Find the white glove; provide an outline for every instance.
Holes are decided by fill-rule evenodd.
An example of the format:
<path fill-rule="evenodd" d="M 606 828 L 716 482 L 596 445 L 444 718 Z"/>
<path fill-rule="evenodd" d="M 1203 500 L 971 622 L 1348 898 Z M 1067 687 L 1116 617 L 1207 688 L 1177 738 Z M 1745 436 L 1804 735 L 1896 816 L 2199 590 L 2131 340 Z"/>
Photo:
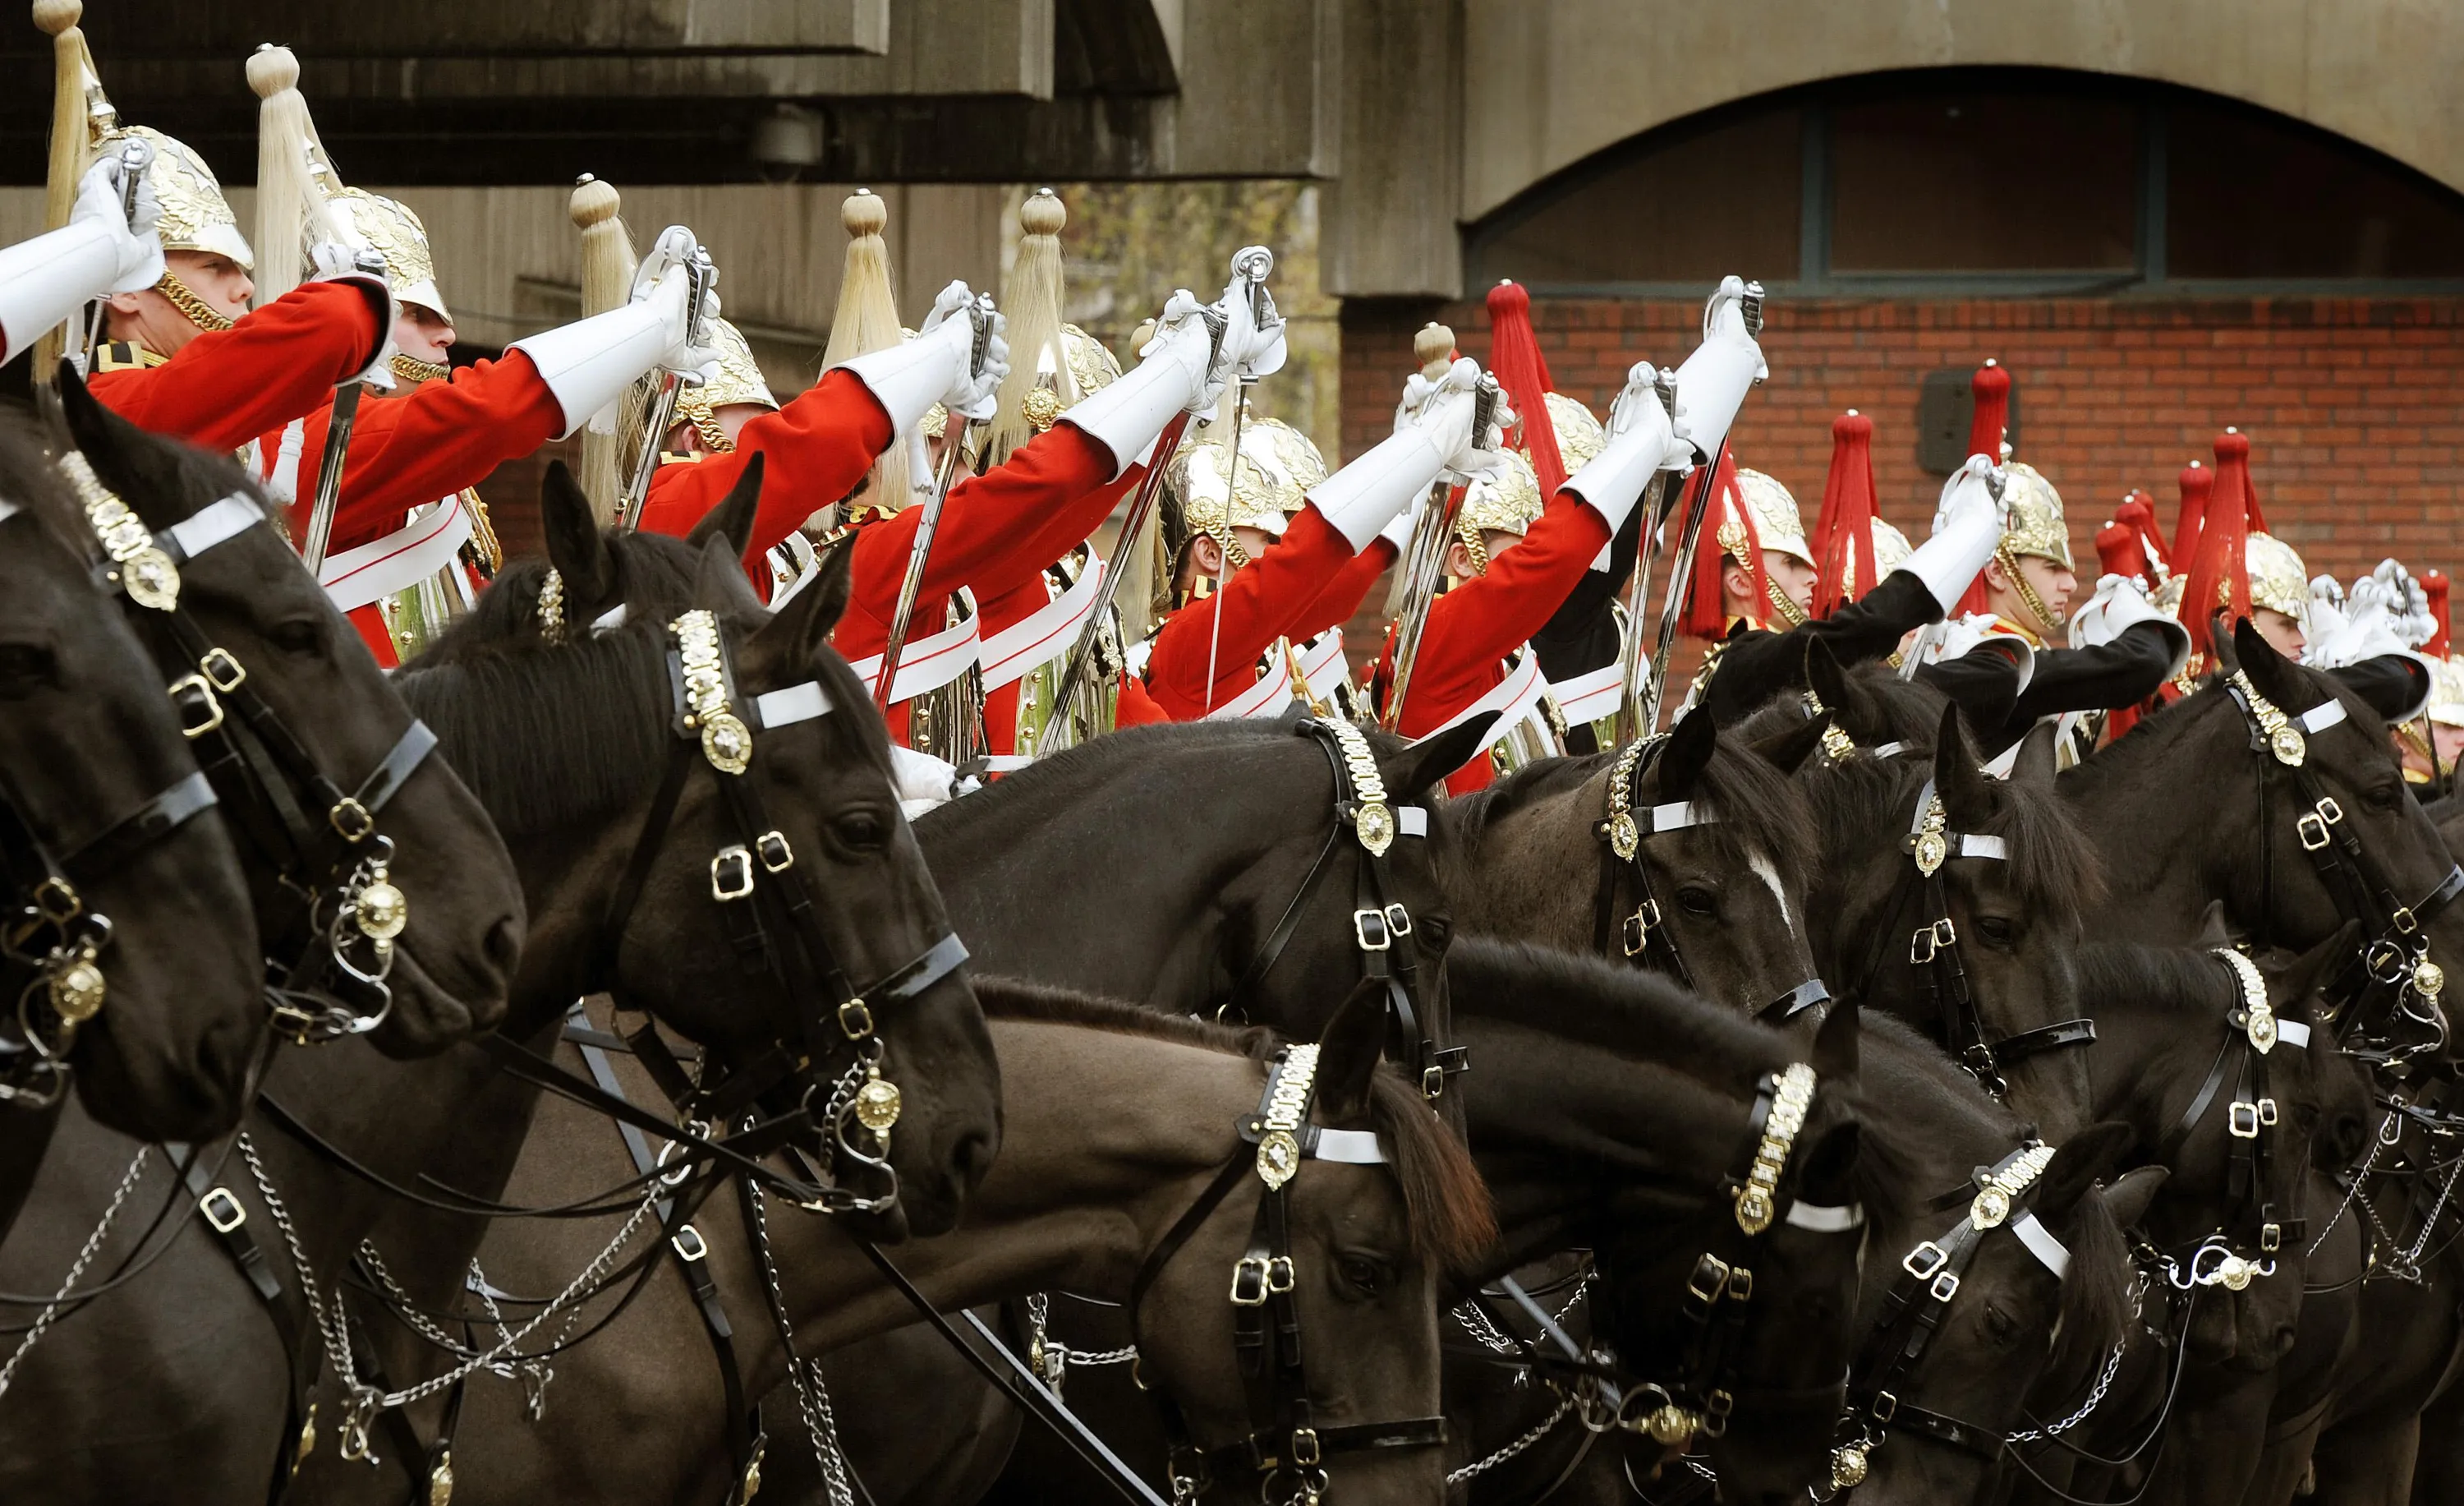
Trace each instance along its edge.
<path fill-rule="evenodd" d="M 69 224 L 95 226 L 104 232 L 111 250 L 113 279 L 104 290 L 109 293 L 133 293 L 154 286 L 166 267 L 156 229 L 160 206 L 148 174 L 140 175 L 132 213 L 122 213 L 122 165 L 114 151 L 94 164 L 81 179 Z"/>
<path fill-rule="evenodd" d="M 1287 353 L 1285 322 L 1265 288 L 1263 277 L 1273 267 L 1273 254 L 1264 246 L 1245 247 L 1232 258 L 1233 271 L 1217 307 L 1224 317 L 1225 328 L 1215 374 L 1219 386 L 1236 373 L 1252 379 L 1272 374 L 1283 366 Z M 1253 267 L 1260 273 L 1254 281 L 1247 272 Z"/>
<path fill-rule="evenodd" d="M 1947 478 L 1941 494 L 1930 538 L 1897 566 L 1895 572 L 1909 572 L 1923 582 L 1946 616 L 1952 612 L 2000 543 L 2005 531 L 2007 507 L 1994 497 L 1990 480 L 1994 469 L 1983 455 L 1972 456 Z"/>
<path fill-rule="evenodd" d="M 958 791 L 956 766 L 935 757 L 891 742 L 891 747 L 894 786 L 903 810 L 911 820 L 955 798 Z"/>
<path fill-rule="evenodd" d="M 1395 431 L 1398 435 L 1415 429 L 1429 439 L 1441 456 L 1446 476 L 1458 484 L 1501 472 L 1507 464 L 1503 434 L 1516 420 L 1502 392 L 1491 404 L 1489 424 L 1479 433 L 1472 432 L 1482 371 L 1476 360 L 1459 357 L 1436 383 L 1416 372 L 1409 380 L 1396 415 Z"/>
<path fill-rule="evenodd" d="M 2191 645 L 2188 630 L 2154 607 L 2138 579 L 2118 574 L 2101 576 L 2091 599 L 2075 612 L 2070 622 L 2069 642 L 2074 649 L 2101 647 L 2112 643 L 2130 629 L 2152 624 L 2164 634 L 2172 651 L 2166 676 L 2177 675 L 2187 662 Z"/>
<path fill-rule="evenodd" d="M 1399 560 L 1407 553 L 1420 516 L 1427 506 L 1426 493 L 1422 492 L 1413 502 L 1378 530 L 1376 537 L 1384 539 L 1393 544 Z"/>
<path fill-rule="evenodd" d="M 1706 459 L 1715 454 L 1729 429 L 1748 390 L 1768 377 L 1768 366 L 1754 338 L 1746 329 L 1744 315 L 1745 284 L 1739 277 L 1725 277 L 1706 304 L 1703 325 L 1703 342 L 1683 363 L 1676 372 L 1679 400 L 1691 410 L 1690 437 L 1697 452 Z"/>
<path fill-rule="evenodd" d="M 681 225 L 665 229 L 637 270 L 630 301 L 655 310 L 663 321 L 669 347 L 655 365 L 691 379 L 720 357 L 718 351 L 708 343 L 710 325 L 718 316 L 721 308 L 715 290 L 716 276 L 714 270 L 697 317 L 690 305 L 692 279 L 689 268 L 702 249 L 691 231 Z"/>
<path fill-rule="evenodd" d="M 1308 502 L 1357 550 L 1365 547 L 1444 476 L 1467 479 L 1505 466 L 1501 429 L 1513 419 L 1502 398 L 1495 402 L 1485 435 L 1472 434 L 1478 363 L 1463 358 L 1433 384 L 1416 374 L 1407 385 L 1405 404 L 1398 409 L 1394 433 L 1309 491 Z"/>
<path fill-rule="evenodd" d="M 1599 454 L 1566 481 L 1564 488 L 1598 513 L 1615 538 L 1655 475 L 1663 470 L 1683 470 L 1690 462 L 1693 450 L 1683 405 L 1673 420 L 1655 385 L 1658 379 L 1674 379 L 1646 361 L 1631 367 L 1626 385 L 1612 404 L 1607 440 Z M 1606 568 L 1605 550 L 1595 567 Z"/>
<path fill-rule="evenodd" d="M 947 411 L 973 422 L 990 421 L 996 410 L 996 391 L 1010 370 L 1009 351 L 1005 339 L 1005 317 L 983 300 L 990 321 L 981 371 L 974 368 L 976 326 L 970 311 L 979 301 L 963 281 L 954 279 L 939 293 L 917 336 L 918 341 L 938 339 L 947 342 L 952 352 L 954 375 L 947 389 L 937 399 Z"/>

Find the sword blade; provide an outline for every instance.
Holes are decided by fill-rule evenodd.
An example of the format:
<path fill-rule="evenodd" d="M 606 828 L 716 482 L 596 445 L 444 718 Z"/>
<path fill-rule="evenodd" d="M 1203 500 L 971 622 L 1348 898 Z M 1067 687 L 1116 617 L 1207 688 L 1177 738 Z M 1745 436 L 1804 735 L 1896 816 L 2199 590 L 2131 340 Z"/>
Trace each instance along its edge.
<path fill-rule="evenodd" d="M 1108 560 L 1093 607 L 1082 627 L 1064 672 L 1046 726 L 1066 725 L 1080 689 L 1089 682 L 1091 662 L 1111 606 L 1128 562 L 1133 559 L 1153 514 L 1168 462 L 1177 450 L 1189 416 L 1183 412 L 1169 424 L 1153 451 L 1149 468 L 1136 488 Z"/>
<path fill-rule="evenodd" d="M 934 494 L 923 506 L 883 652 L 880 675 L 875 689 L 876 707 L 886 714 L 933 543 L 971 426 L 961 418 L 957 435 L 948 435 L 945 422 L 946 448 L 936 474 Z"/>
<path fill-rule="evenodd" d="M 1388 732 L 1397 731 L 1447 547 L 1462 505 L 1463 491 L 1442 477 L 1435 483 L 1416 523 L 1403 559 L 1403 599 L 1396 629 L 1393 676 L 1380 722 Z"/>
<path fill-rule="evenodd" d="M 1671 474 L 1664 472 L 1655 474 L 1640 504 L 1643 511 L 1642 531 L 1628 588 L 1624 631 L 1620 645 L 1620 698 L 1614 732 L 1614 742 L 1620 745 L 1638 736 L 1640 720 L 1640 672 L 1642 665 L 1642 626 L 1647 606 L 1653 561 L 1661 535 L 1673 505 L 1669 494 Z"/>
<path fill-rule="evenodd" d="M 671 371 L 664 372 L 660 388 L 652 402 L 643 435 L 643 447 L 623 495 L 619 523 L 627 531 L 636 530 L 668 430 L 673 426 L 683 378 Z"/>
<path fill-rule="evenodd" d="M 1641 730 L 1645 735 L 1657 729 L 1667 674 L 1687 588 L 1693 573 L 1702 530 L 1718 472 L 1728 450 L 1725 435 L 1718 450 L 1700 473 L 1688 498 L 1685 520 L 1671 558 L 1671 570 L 1663 599 L 1655 650 L 1641 698 Z"/>
<path fill-rule="evenodd" d="M 364 383 L 353 380 L 338 385 L 333 398 L 301 558 L 312 575 L 319 571 L 326 556 L 357 409 L 364 389 Z"/>

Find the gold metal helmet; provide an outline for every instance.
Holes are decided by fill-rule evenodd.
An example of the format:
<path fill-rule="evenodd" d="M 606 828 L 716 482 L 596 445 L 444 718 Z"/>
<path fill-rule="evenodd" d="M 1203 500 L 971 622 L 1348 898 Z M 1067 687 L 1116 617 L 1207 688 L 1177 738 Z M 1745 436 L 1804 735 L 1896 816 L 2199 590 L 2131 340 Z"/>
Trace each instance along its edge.
<path fill-rule="evenodd" d="M 1476 479 L 1468 487 L 1457 517 L 1454 533 L 1484 574 L 1490 561 L 1485 534 L 1495 531 L 1522 537 L 1540 517 L 1546 504 L 1537 476 L 1527 449 L 1508 453 L 1507 467 L 1492 475 Z M 1545 397 L 1565 471 L 1571 475 L 1598 454 L 1605 443 L 1605 432 L 1596 418 L 1579 402 L 1552 391 Z"/>
<path fill-rule="evenodd" d="M 2009 508 L 2009 521 L 2000 551 L 2013 557 L 2034 556 L 2054 561 L 2066 569 L 2076 569 L 2060 497 L 2051 482 L 2034 468 L 2019 460 L 2006 462 L 2003 497 Z"/>
<path fill-rule="evenodd" d="M 2436 662 L 2431 692 L 2425 709 L 2431 720 L 2447 726 L 2464 728 L 2464 657 L 2451 655 Z"/>
<path fill-rule="evenodd" d="M 775 411 L 781 406 L 771 392 L 742 333 L 724 318 L 711 321 L 710 347 L 717 352 L 717 359 L 702 383 L 682 385 L 677 397 L 677 416 L 694 426 L 704 449 L 715 453 L 732 452 L 737 446 L 716 419 L 717 409 L 738 405 L 752 405 Z"/>
<path fill-rule="evenodd" d="M 1913 545 L 1902 531 L 1878 516 L 1870 519 L 1877 582 L 1887 577 L 1914 553 Z"/>
<path fill-rule="evenodd" d="M 1237 484 L 1226 478 L 1223 441 L 1211 439 L 1185 447 L 1170 465 L 1166 479 L 1180 501 L 1188 535 L 1214 537 L 1236 566 L 1247 563 L 1247 555 L 1231 531 L 1245 526 L 1281 538 L 1290 516 L 1302 507 L 1307 492 L 1326 478 L 1327 471 L 1318 450 L 1305 435 L 1279 420 L 1248 417 L 1241 432 Z"/>
<path fill-rule="evenodd" d="M 2306 568 L 2299 555 L 2289 545 L 2269 534 L 2253 532 L 2245 540 L 2245 561 L 2253 608 L 2276 610 L 2299 622 L 2304 621 L 2311 598 Z M 2230 601 L 2231 582 L 2219 581 L 2221 602 Z"/>
<path fill-rule="evenodd" d="M 398 201 L 359 188 L 346 187 L 329 191 L 326 203 L 346 226 L 383 257 L 388 281 L 398 301 L 429 310 L 450 323 L 452 318 L 435 283 L 432 252 L 422 221 L 414 211 Z"/>
<path fill-rule="evenodd" d="M 1066 376 L 1054 364 L 1050 343 L 1039 352 L 1039 384 L 1023 399 L 1023 415 L 1038 433 L 1046 432 L 1067 408 L 1108 386 L 1122 374 L 1118 360 L 1109 348 L 1077 325 L 1064 322 L 1059 328 Z"/>
<path fill-rule="evenodd" d="M 128 137 L 144 141 L 155 153 L 146 175 L 161 208 L 156 231 L 164 251 L 189 251 L 227 257 L 245 270 L 254 271 L 254 255 L 210 167 L 187 144 L 149 127 L 131 125 L 115 128 L 96 142 L 94 155 L 106 154 Z"/>
<path fill-rule="evenodd" d="M 1738 492 L 1752 514 L 1755 532 L 1763 551 L 1774 551 L 1796 559 L 1811 567 L 1815 566 L 1797 504 L 1784 485 L 1764 473 L 1740 467 L 1735 473 Z M 1730 523 L 1733 533 L 1724 529 L 1720 536 L 1723 546 L 1749 567 L 1755 564 L 1739 554 L 1743 536 L 1743 527 Z"/>

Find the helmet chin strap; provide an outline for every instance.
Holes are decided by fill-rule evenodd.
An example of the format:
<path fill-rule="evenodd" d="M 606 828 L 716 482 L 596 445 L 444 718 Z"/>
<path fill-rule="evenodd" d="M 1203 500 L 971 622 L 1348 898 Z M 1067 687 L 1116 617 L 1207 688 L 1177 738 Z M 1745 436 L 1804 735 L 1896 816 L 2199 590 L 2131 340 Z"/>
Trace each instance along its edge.
<path fill-rule="evenodd" d="M 173 272 L 166 267 L 154 285 L 154 290 L 160 293 L 203 332 L 211 333 L 226 331 L 233 327 L 235 321 L 210 305 Z"/>
<path fill-rule="evenodd" d="M 1995 559 L 2002 565 L 2012 588 L 2034 620 L 2033 624 L 2022 624 L 2040 644 L 2052 642 L 2057 637 L 2059 627 L 2050 609 L 2020 568 L 2019 559 L 2006 541 L 1996 548 Z"/>

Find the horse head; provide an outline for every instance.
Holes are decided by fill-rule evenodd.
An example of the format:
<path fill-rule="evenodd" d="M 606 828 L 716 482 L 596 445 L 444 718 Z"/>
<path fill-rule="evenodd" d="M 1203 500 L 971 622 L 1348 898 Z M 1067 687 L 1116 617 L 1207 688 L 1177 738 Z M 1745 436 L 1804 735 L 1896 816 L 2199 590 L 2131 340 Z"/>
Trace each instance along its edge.
<path fill-rule="evenodd" d="M 175 608 L 127 603 L 128 616 L 172 686 L 199 756 L 239 831 L 266 954 L 296 967 L 284 995 L 329 985 L 341 1007 L 312 1007 L 290 1021 L 304 1031 L 373 1030 L 374 1043 L 393 1055 L 428 1054 L 496 1027 L 524 935 L 524 907 L 506 848 L 482 808 L 429 741 L 353 629 L 285 542 L 266 496 L 231 461 L 138 429 L 102 408 L 70 372 L 57 388 L 65 437 L 89 468 L 88 510 L 113 493 L 159 538 L 169 530 L 182 550 Z"/>

